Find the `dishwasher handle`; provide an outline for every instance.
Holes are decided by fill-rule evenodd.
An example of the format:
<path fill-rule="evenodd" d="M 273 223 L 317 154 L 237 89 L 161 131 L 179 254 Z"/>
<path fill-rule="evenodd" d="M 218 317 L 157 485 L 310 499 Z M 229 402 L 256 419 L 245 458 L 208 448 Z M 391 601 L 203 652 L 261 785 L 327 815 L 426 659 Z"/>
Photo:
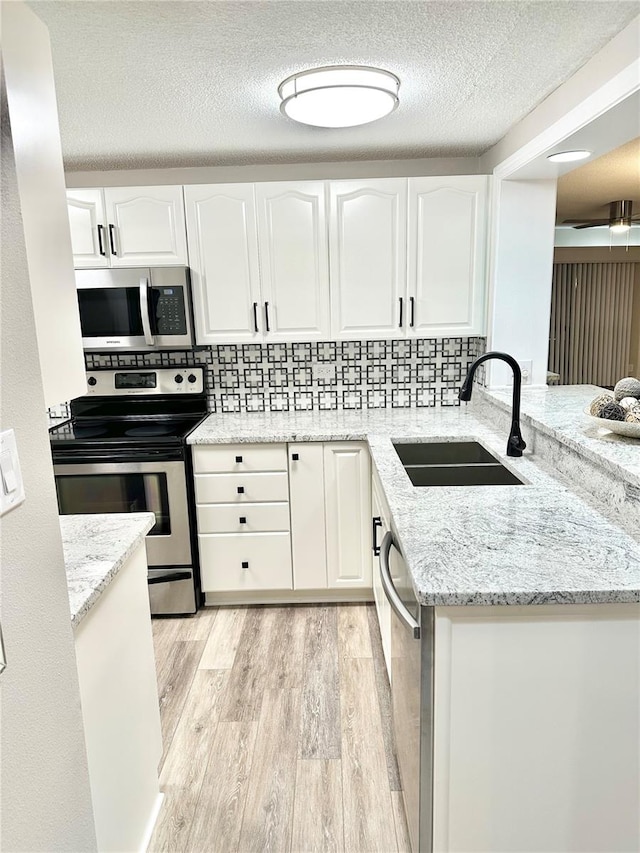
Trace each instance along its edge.
<path fill-rule="evenodd" d="M 381 546 L 379 559 L 380 563 L 380 573 L 382 585 L 386 596 L 393 610 L 400 620 L 412 631 L 414 639 L 420 639 L 420 625 L 403 603 L 395 588 L 390 574 L 389 561 L 390 550 L 394 545 L 392 532 L 388 531 L 385 535 Z"/>

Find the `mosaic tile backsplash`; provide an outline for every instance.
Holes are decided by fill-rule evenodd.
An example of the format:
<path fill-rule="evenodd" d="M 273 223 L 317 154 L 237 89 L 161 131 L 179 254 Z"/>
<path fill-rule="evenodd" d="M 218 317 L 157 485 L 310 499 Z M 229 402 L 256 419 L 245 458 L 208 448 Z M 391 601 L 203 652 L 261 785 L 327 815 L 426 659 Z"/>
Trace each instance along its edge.
<path fill-rule="evenodd" d="M 194 363 L 205 365 L 208 402 L 210 412 L 255 412 L 274 411 L 455 406 L 459 405 L 457 394 L 470 363 L 485 351 L 486 341 L 483 337 L 354 342 L 286 343 L 234 345 L 222 345 L 186 351 L 130 354 L 126 353 L 86 353 L 86 368 L 121 367 L 181 366 Z"/>

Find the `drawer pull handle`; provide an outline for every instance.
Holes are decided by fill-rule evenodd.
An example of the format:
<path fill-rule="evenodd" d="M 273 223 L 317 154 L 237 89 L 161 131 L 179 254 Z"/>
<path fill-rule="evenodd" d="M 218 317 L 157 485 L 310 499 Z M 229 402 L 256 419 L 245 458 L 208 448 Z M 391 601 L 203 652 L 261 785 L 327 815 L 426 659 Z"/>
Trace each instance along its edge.
<path fill-rule="evenodd" d="M 241 456 L 236 456 L 235 458 L 235 462 L 238 463 L 242 463 L 243 459 L 243 457 Z"/>
<path fill-rule="evenodd" d="M 247 561 L 242 561 L 241 567 L 243 568 L 241 569 L 248 569 L 249 567 L 249 562 Z"/>
<path fill-rule="evenodd" d="M 237 493 L 240 494 L 244 494 L 245 490 L 243 486 L 238 486 L 237 489 Z"/>
<path fill-rule="evenodd" d="M 292 456 L 292 461 L 298 461 L 299 459 L 299 454 L 297 453 L 293 453 Z"/>
<path fill-rule="evenodd" d="M 247 518 L 244 516 L 240 516 L 239 519 L 239 523 L 242 524 L 246 524 L 247 522 Z"/>

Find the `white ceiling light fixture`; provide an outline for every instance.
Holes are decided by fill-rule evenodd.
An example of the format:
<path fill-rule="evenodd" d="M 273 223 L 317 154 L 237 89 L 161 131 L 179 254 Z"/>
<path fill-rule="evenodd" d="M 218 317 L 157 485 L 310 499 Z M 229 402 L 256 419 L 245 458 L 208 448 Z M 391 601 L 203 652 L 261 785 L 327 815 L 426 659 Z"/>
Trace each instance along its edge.
<path fill-rule="evenodd" d="M 585 150 L 575 150 L 571 151 L 566 151 L 548 155 L 547 158 L 550 162 L 559 163 L 578 161 L 588 158 L 592 152 Z"/>
<path fill-rule="evenodd" d="M 610 208 L 609 231 L 615 234 L 625 233 L 629 231 L 631 227 L 633 216 L 632 212 L 633 206 L 632 200 L 618 200 L 610 203 Z"/>
<path fill-rule="evenodd" d="M 278 91 L 282 101 L 280 108 L 283 114 L 298 122 L 317 127 L 338 128 L 362 125 L 382 118 L 396 109 L 399 103 L 398 93 L 400 85 L 399 77 L 378 67 L 355 66 L 330 66 L 307 70 L 290 76 L 279 85 Z"/>

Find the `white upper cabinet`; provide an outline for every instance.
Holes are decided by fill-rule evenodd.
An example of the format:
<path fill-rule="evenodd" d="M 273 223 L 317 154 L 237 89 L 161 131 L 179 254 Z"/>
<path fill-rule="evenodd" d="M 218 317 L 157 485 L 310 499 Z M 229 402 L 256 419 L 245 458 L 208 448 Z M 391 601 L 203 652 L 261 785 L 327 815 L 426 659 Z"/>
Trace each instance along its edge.
<path fill-rule="evenodd" d="M 446 178 L 409 178 L 408 242 L 408 312 L 409 334 L 422 337 L 467 336 L 485 334 L 485 252 L 487 211 L 487 176 L 456 176 Z"/>
<path fill-rule="evenodd" d="M 185 201 L 197 344 L 248 343 L 261 340 L 264 321 L 260 300 L 257 233 L 255 215 L 254 189 L 252 184 L 185 186 Z"/>
<path fill-rule="evenodd" d="M 404 336 L 406 320 L 406 219 L 407 178 L 396 178 L 365 181 L 330 182 L 330 259 L 332 314 L 332 339 L 371 339 Z"/>
<path fill-rule="evenodd" d="M 108 239 L 112 267 L 167 265 L 187 265 L 187 254 L 182 186 L 163 186 L 159 187 L 147 187 L 105 188 L 104 193 L 108 232 Z"/>
<path fill-rule="evenodd" d="M 67 203 L 75 268 L 88 267 L 104 267 L 109 266 L 107 243 L 107 225 L 104 207 L 103 193 L 101 189 L 73 189 L 67 191 Z"/>
<path fill-rule="evenodd" d="M 256 196 L 262 300 L 264 309 L 265 339 L 288 341 L 326 340 L 330 335 L 329 302 L 329 284 L 325 187 L 324 182 L 256 184 Z"/>

